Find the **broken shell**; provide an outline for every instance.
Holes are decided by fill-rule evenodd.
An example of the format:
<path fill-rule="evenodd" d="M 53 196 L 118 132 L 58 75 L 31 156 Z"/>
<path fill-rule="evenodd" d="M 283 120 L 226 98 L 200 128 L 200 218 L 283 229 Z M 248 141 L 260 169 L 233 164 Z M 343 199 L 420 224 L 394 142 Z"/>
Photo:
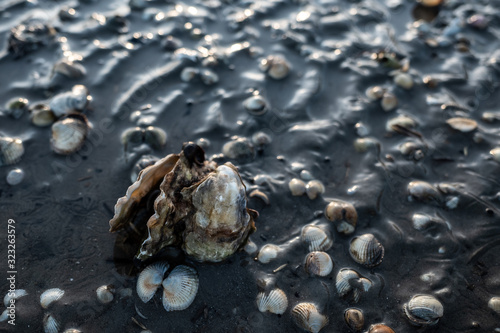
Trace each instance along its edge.
<path fill-rule="evenodd" d="M 43 322 L 44 333 L 58 333 L 59 325 L 58 321 L 50 314 L 46 314 L 44 317 Z"/>
<path fill-rule="evenodd" d="M 312 180 L 307 183 L 306 188 L 306 193 L 309 198 L 309 199 L 313 200 L 317 198 L 317 196 L 322 194 L 325 192 L 325 188 L 321 181 L 316 180 Z"/>
<path fill-rule="evenodd" d="M 301 235 L 301 239 L 308 245 L 309 251 L 325 251 L 331 248 L 333 241 L 329 235 L 321 228 L 315 225 L 307 225 L 302 228 Z"/>
<path fill-rule="evenodd" d="M 416 326 L 423 326 L 432 325 L 436 324 L 443 315 L 443 307 L 441 303 L 433 296 L 429 295 L 414 295 L 408 303 L 404 304 L 404 311 L 406 315 L 410 321 L 410 323 Z"/>
<path fill-rule="evenodd" d="M 280 289 L 273 289 L 266 295 L 263 291 L 257 295 L 257 306 L 260 312 L 264 312 L 268 311 L 275 314 L 283 314 L 288 306 L 288 300 L 286 294 Z"/>
<path fill-rule="evenodd" d="M 273 244 L 265 244 L 261 249 L 257 257 L 258 261 L 265 264 L 269 262 L 277 257 L 280 250 L 281 249 L 277 246 Z"/>
<path fill-rule="evenodd" d="M 25 174 L 23 170 L 19 168 L 16 168 L 9 171 L 6 177 L 6 181 L 9 185 L 14 186 L 20 184 L 23 180 L 25 176 Z"/>
<path fill-rule="evenodd" d="M 50 305 L 51 304 L 56 301 L 63 297 L 64 293 L 64 291 L 58 288 L 53 288 L 47 290 L 41 294 L 40 299 L 40 303 L 42 307 L 42 308 L 47 309 Z"/>
<path fill-rule="evenodd" d="M 347 325 L 351 330 L 355 331 L 359 331 L 363 328 L 364 324 L 364 316 L 362 311 L 356 308 L 349 308 L 345 310 L 344 314 L 344 318 Z"/>
<path fill-rule="evenodd" d="M 39 127 L 44 127 L 53 124 L 56 119 L 56 116 L 48 106 L 44 104 L 37 104 L 31 108 L 31 112 L 30 119 L 32 124 Z"/>
<path fill-rule="evenodd" d="M 500 147 L 496 147 L 498 148 L 495 148 L 491 150 L 490 149 L 490 154 L 493 158 L 496 161 L 500 163 Z"/>
<path fill-rule="evenodd" d="M 219 80 L 219 78 L 217 74 L 213 71 L 208 69 L 201 70 L 200 77 L 202 81 L 205 85 L 212 85 L 218 82 Z"/>
<path fill-rule="evenodd" d="M 88 132 L 88 123 L 85 116 L 82 114 L 70 114 L 59 120 L 52 125 L 52 131 L 51 146 L 55 153 L 66 155 L 71 154 L 79 150 L 83 145 Z"/>
<path fill-rule="evenodd" d="M 97 299 L 98 299 L 100 303 L 105 304 L 110 303 L 114 298 L 113 292 L 113 288 L 110 286 L 105 285 L 101 286 L 96 289 Z"/>
<path fill-rule="evenodd" d="M 333 200 L 325 207 L 325 217 L 336 224 L 337 231 L 344 234 L 348 235 L 353 233 L 357 224 L 358 216 L 357 212 L 354 206 L 350 203 L 344 201 L 338 200 Z"/>
<path fill-rule="evenodd" d="M 407 90 L 411 89 L 412 88 L 414 84 L 413 79 L 410 74 L 406 73 L 398 73 L 394 78 L 394 83 L 399 86 Z"/>
<path fill-rule="evenodd" d="M 6 165 L 10 165 L 18 162 L 21 158 L 24 153 L 24 148 L 22 140 L 17 138 L 4 137 L 0 137 L 0 166 Z"/>
<path fill-rule="evenodd" d="M 380 146 L 380 142 L 377 140 L 373 138 L 368 137 L 366 138 L 357 138 L 354 142 L 354 147 L 357 152 L 360 153 L 366 152 L 368 149 L 373 148 L 377 148 L 377 150 Z"/>
<path fill-rule="evenodd" d="M 382 87 L 378 86 L 373 86 L 375 87 L 369 87 L 366 91 L 365 93 L 368 98 L 373 101 L 381 99 L 383 96 L 385 91 Z"/>
<path fill-rule="evenodd" d="M 313 251 L 306 256 L 305 265 L 305 269 L 308 273 L 320 276 L 326 276 L 331 273 L 334 265 L 330 257 L 327 253 L 319 251 Z"/>
<path fill-rule="evenodd" d="M 150 146 L 154 149 L 161 149 L 166 144 L 167 138 L 167 133 L 162 129 L 157 127 L 149 126 L 144 131 L 144 142 Z"/>
<path fill-rule="evenodd" d="M 4 299 L 4 303 L 5 307 L 8 307 L 11 302 L 11 300 L 16 300 L 24 296 L 28 295 L 28 293 L 23 289 L 16 289 L 12 291 L 10 291 L 5 295 Z"/>
<path fill-rule="evenodd" d="M 254 157 L 254 151 L 253 147 L 248 139 L 243 137 L 236 137 L 230 141 L 224 144 L 222 148 L 222 152 L 227 158 L 236 160 L 241 159 L 246 159 Z"/>
<path fill-rule="evenodd" d="M 392 110 L 396 108 L 398 104 L 398 102 L 397 97 L 393 94 L 389 92 L 385 92 L 383 95 L 381 102 L 381 106 L 383 109 L 383 110 L 387 112 Z"/>
<path fill-rule="evenodd" d="M 500 314 L 500 297 L 492 297 L 488 302 L 488 307 L 494 311 L 498 314 Z"/>
<path fill-rule="evenodd" d="M 68 59 L 64 59 L 59 61 L 55 64 L 53 68 L 53 72 L 56 73 L 61 74 L 71 79 L 74 79 L 79 78 L 85 75 L 86 73 L 84 66 L 79 63 L 67 60 Z"/>
<path fill-rule="evenodd" d="M 386 130 L 389 132 L 394 132 L 397 127 L 404 127 L 402 128 L 409 129 L 414 128 L 417 124 L 415 120 L 405 115 L 400 115 L 398 116 L 393 118 L 389 120 L 386 124 Z"/>
<path fill-rule="evenodd" d="M 136 287 L 137 293 L 141 300 L 145 303 L 149 301 L 153 297 L 156 292 L 158 288 L 162 283 L 163 277 L 169 266 L 167 263 L 156 263 L 147 267 L 140 273 L 138 278 Z"/>
<path fill-rule="evenodd" d="M 413 181 L 408 184 L 407 189 L 409 196 L 409 200 L 415 199 L 419 201 L 426 202 L 431 202 L 440 203 L 443 201 L 442 197 L 437 188 L 429 183 L 422 181 Z"/>
<path fill-rule="evenodd" d="M 267 103 L 265 99 L 260 95 L 254 95 L 250 97 L 249 97 L 243 101 L 243 105 L 245 108 L 251 115 L 258 116 L 265 114 L 267 111 Z"/>
<path fill-rule="evenodd" d="M 315 305 L 311 303 L 299 303 L 292 309 L 291 313 L 296 325 L 305 330 L 312 333 L 318 333 L 324 327 L 328 324 L 328 317 L 319 313 L 319 312 Z"/>
<path fill-rule="evenodd" d="M 276 80 L 280 80 L 285 78 L 288 74 L 290 70 L 291 66 L 288 62 L 283 56 L 279 55 L 271 55 L 266 58 L 262 59 L 259 66 L 261 70 L 266 72 L 268 76 Z"/>
<path fill-rule="evenodd" d="M 360 276 L 356 271 L 349 269 L 344 268 L 339 271 L 336 277 L 336 288 L 338 293 L 341 298 L 347 297 L 347 296 L 351 297 L 354 303 L 358 302 L 363 292 L 367 292 L 372 286 L 372 282 L 365 278 Z"/>
<path fill-rule="evenodd" d="M 57 117 L 67 114 L 73 111 L 79 111 L 84 110 L 91 98 L 88 89 L 82 85 L 75 85 L 72 89 L 72 91 L 65 92 L 57 95 L 53 97 L 49 104 L 50 108 Z"/>
<path fill-rule="evenodd" d="M 393 329 L 388 326 L 384 324 L 374 324 L 370 326 L 368 330 L 368 333 L 395 333 Z"/>
<path fill-rule="evenodd" d="M 301 180 L 297 178 L 293 178 L 289 183 L 288 185 L 291 193 L 294 196 L 302 196 L 305 192 L 306 194 L 306 184 Z"/>
<path fill-rule="evenodd" d="M 166 311 L 176 311 L 183 310 L 190 306 L 194 300 L 198 291 L 199 281 L 196 271 L 190 267 L 182 265 L 176 267 L 162 283 L 164 289 L 163 292 L 162 302 Z"/>
<path fill-rule="evenodd" d="M 476 121 L 472 119 L 456 117 L 457 118 L 451 118 L 446 121 L 447 124 L 454 129 L 464 133 L 470 132 L 474 131 L 477 127 L 477 123 Z"/>
<path fill-rule="evenodd" d="M 193 80 L 199 73 L 199 70 L 195 68 L 191 67 L 187 67 L 183 69 L 180 75 L 181 80 L 185 82 L 189 82 Z"/>
<path fill-rule="evenodd" d="M 266 205 L 269 205 L 270 203 L 270 201 L 267 195 L 263 192 L 257 189 L 254 189 L 249 195 L 250 198 L 258 198 L 263 201 Z"/>
<path fill-rule="evenodd" d="M 382 261 L 385 252 L 384 248 L 380 242 L 376 239 L 374 235 L 368 233 L 354 238 L 351 240 L 350 247 L 349 251 L 351 256 L 356 262 L 366 266 L 371 267 L 379 265 Z"/>
<path fill-rule="evenodd" d="M 29 101 L 25 98 L 19 97 L 17 97 L 10 100 L 6 103 L 6 108 L 7 114 L 8 114 L 15 119 L 17 119 L 21 118 L 27 109 Z"/>

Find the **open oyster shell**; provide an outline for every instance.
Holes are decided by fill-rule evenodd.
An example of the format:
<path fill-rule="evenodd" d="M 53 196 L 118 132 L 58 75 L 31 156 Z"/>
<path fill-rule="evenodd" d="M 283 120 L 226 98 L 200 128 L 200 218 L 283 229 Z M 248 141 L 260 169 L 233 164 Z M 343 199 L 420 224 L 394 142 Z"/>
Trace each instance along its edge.
<path fill-rule="evenodd" d="M 249 234 L 255 229 L 253 219 L 258 213 L 247 208 L 246 189 L 235 166 L 230 163 L 218 166 L 215 162 L 205 160 L 204 149 L 193 143 L 185 143 L 181 153 L 169 155 L 141 171 L 136 182 L 129 187 L 125 196 L 119 199 L 115 207 L 115 215 L 110 221 L 110 231 L 114 232 L 129 225 L 137 213 L 137 209 L 147 198 L 148 194 L 160 189 L 160 193 L 154 203 L 154 213 L 147 222 L 148 236 L 143 242 L 137 257 L 142 260 L 154 255 L 166 246 L 180 246 L 186 254 L 198 261 L 219 262 L 230 256 L 239 248 L 245 244 Z"/>

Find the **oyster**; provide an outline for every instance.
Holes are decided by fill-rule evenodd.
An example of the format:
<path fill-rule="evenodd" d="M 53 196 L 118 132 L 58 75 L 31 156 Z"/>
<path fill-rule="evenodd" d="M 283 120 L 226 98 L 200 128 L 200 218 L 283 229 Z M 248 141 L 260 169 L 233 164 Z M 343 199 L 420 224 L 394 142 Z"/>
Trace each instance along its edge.
<path fill-rule="evenodd" d="M 160 188 L 160 193 L 154 204 L 155 213 L 147 221 L 148 236 L 143 242 L 137 257 L 142 260 L 154 255 L 166 246 L 180 246 L 186 254 L 198 261 L 218 262 L 224 260 L 245 244 L 250 233 L 254 228 L 253 218 L 257 216 L 257 212 L 248 209 L 245 186 L 235 166 L 230 163 L 218 166 L 215 162 L 206 160 L 203 148 L 191 142 L 184 145 L 181 153 L 169 155 L 141 171 L 136 182 L 129 187 L 125 196 L 119 199 L 115 207 L 115 215 L 110 221 L 110 231 L 114 232 L 123 228 L 133 221 L 137 213 L 137 208 L 147 200 L 147 195 Z"/>

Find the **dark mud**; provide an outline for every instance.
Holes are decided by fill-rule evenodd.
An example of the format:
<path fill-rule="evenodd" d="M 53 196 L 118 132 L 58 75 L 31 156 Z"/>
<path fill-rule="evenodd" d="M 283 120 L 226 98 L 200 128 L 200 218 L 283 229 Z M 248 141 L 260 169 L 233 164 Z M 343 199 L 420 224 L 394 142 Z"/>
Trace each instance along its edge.
<path fill-rule="evenodd" d="M 366 326 L 383 321 L 397 332 L 491 332 L 499 327 L 499 315 L 487 307 L 489 298 L 500 295 L 499 165 L 488 153 L 499 144 L 498 121 L 482 121 L 483 112 L 498 112 L 500 5 L 494 1 L 451 1 L 430 11 L 410 1 L 221 1 L 174 2 L 150 1 L 145 9 L 131 8 L 126 1 L 1 2 L 0 7 L 0 105 L 19 95 L 33 103 L 45 101 L 79 83 L 87 86 L 93 99 L 84 112 L 93 126 L 82 150 L 68 156 L 56 155 L 50 148 L 51 129 L 31 126 L 27 112 L 18 120 L 4 113 L 0 118 L 2 135 L 22 138 L 26 153 L 15 166 L 0 166 L 0 234 L 6 235 L 8 218 L 16 221 L 17 286 L 30 294 L 17 302 L 15 327 L 0 322 L 0 330 L 10 332 L 41 332 L 44 313 L 51 312 L 64 329 L 75 327 L 84 332 L 140 332 L 135 319 L 154 332 L 298 332 L 289 311 L 298 302 L 314 302 L 331 321 L 322 331 L 348 331 L 342 316 L 347 307 L 354 306 L 364 311 Z M 250 137 L 259 130 L 270 135 L 272 143 L 257 151 L 254 157 L 231 161 L 237 165 L 249 190 L 257 188 L 268 194 L 270 206 L 253 197 L 248 206 L 260 212 L 256 231 L 250 238 L 257 244 L 291 244 L 276 260 L 264 265 L 242 250 L 221 264 L 197 264 L 175 252 L 169 254 L 175 264 L 190 263 L 199 272 L 200 288 L 194 303 L 185 311 L 166 313 L 158 293 L 147 305 L 136 296 L 133 257 L 121 252 L 122 235 L 108 233 L 114 205 L 130 184 L 131 169 L 142 154 L 161 156 L 179 152 L 183 142 L 208 138 L 207 156 L 223 161 L 222 146 L 233 136 Z M 353 202 L 360 218 L 354 235 L 373 233 L 386 249 L 381 265 L 368 269 L 352 261 L 348 249 L 352 236 L 340 235 L 322 213 L 331 198 Z M 303 225 L 314 222 L 327 225 L 335 239 L 329 252 L 335 264 L 332 274 L 323 278 L 306 276 L 302 264 L 308 248 L 297 239 Z M 444 315 L 436 326 L 421 329 L 410 325 L 401 308 L 414 294 L 434 294 L 444 306 Z M 290 308 L 282 316 L 259 312 L 255 304 L 257 280 L 267 277 L 287 293 Z M 335 288 L 335 275 L 343 267 L 355 269 L 374 284 L 356 305 L 339 298 Z M 10 29 L 34 18 L 55 28 L 57 32 L 37 43 L 8 51 Z M 167 131 L 167 145 L 156 150 L 143 143 L 124 148 L 119 138 L 125 128 L 154 125 Z M 412 180 L 456 184 L 454 193 L 443 194 L 444 202 L 426 203 L 408 200 L 407 186 Z M 291 197 L 287 183 L 306 169 L 327 188 L 321 198 Z M 394 70 L 371 57 L 382 50 L 403 64 L 407 58 L 415 85 L 410 91 L 394 85 L 390 72 Z M 259 58 L 274 54 L 283 54 L 293 67 L 285 80 L 272 80 L 259 70 Z M 365 96 L 365 89 L 379 84 L 397 95 L 398 107 L 388 113 Z M 212 69 L 220 80 L 209 86 L 197 79 L 187 83 L 179 79 L 183 67 L 202 68 L 215 61 Z M 81 62 L 87 73 L 74 79 L 51 73 L 55 63 L 64 58 Z M 361 121 L 380 144 L 364 153 L 357 153 L 352 143 L 358 138 L 355 125 Z M 260 116 L 249 115 L 241 103 L 256 90 L 268 101 L 268 112 Z M 447 221 L 422 231 L 414 230 L 411 220 L 413 213 L 425 213 Z M 453 116 L 476 119 L 479 128 L 467 134 L 451 129 L 445 121 Z M 44 311 L 37 302 L 43 290 L 56 287 L 66 290 L 63 298 Z M 386 131 L 386 122 L 399 114 L 408 115 L 418 123 L 412 130 Z M 114 301 L 106 306 L 98 303 L 94 291 L 103 284 L 113 284 L 117 290 Z M 424 158 L 416 160 L 400 153 L 397 146 L 409 140 L 421 146 Z M 12 187 L 5 182 L 6 174 L 16 166 L 27 173 L 23 183 Z M 482 30 L 465 22 L 476 13 L 490 21 Z M 2 279 L 6 273 L 7 238 L 0 238 Z M 165 40 L 170 34 L 184 47 L 174 52 Z M 438 80 L 434 89 L 422 82 L 427 74 Z M 413 25 L 414 16 L 434 20 L 427 24 Z M 58 13 L 64 7 L 76 9 L 75 17 Z M 445 206 L 451 197 L 458 197 L 458 207 Z M 9 288 L 2 282 L 0 291 L 5 294 Z M 272 271 L 283 264 L 288 265 L 276 273 Z"/>

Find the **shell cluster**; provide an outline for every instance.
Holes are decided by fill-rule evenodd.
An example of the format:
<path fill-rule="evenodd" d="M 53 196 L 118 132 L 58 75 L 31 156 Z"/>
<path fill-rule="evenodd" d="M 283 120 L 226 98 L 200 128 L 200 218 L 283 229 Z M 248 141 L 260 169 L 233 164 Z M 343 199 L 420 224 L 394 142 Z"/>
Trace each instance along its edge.
<path fill-rule="evenodd" d="M 321 195 L 325 192 L 325 188 L 322 182 L 318 180 L 309 180 L 306 184 L 302 179 L 294 178 L 290 180 L 288 186 L 290 191 L 293 196 L 301 196 L 306 193 L 310 200 L 316 199 L 317 197 Z"/>
<path fill-rule="evenodd" d="M 342 268 L 339 272 L 336 277 L 336 288 L 338 293 L 341 298 L 348 298 L 352 299 L 355 304 L 360 300 L 362 293 L 369 291 L 373 283 L 368 279 L 362 276 L 357 272 L 351 269 L 346 268 Z"/>
<path fill-rule="evenodd" d="M 137 281 L 137 293 L 140 299 L 145 303 L 152 299 L 160 285 L 163 287 L 162 298 L 162 303 L 166 311 L 178 311 L 183 310 L 190 306 L 194 300 L 198 291 L 199 283 L 198 273 L 192 268 L 184 265 L 180 265 L 176 267 L 164 278 L 165 273 L 170 266 L 166 263 L 160 262 L 146 267 L 140 274 Z"/>
<path fill-rule="evenodd" d="M 337 228 L 337 231 L 346 235 L 351 234 L 355 231 L 355 229 L 358 219 L 358 215 L 356 210 L 354 206 L 350 203 L 344 201 L 338 200 L 333 200 L 325 207 L 325 215 L 327 219 L 335 223 Z"/>
<path fill-rule="evenodd" d="M 124 131 L 121 136 L 121 141 L 126 151 L 129 145 L 136 145 L 144 143 L 148 145 L 154 149 L 161 149 L 166 144 L 167 140 L 167 133 L 163 129 L 153 126 L 149 126 L 145 128 L 138 127 L 130 128 Z"/>
<path fill-rule="evenodd" d="M 268 76 L 275 80 L 281 80 L 287 77 L 291 69 L 291 65 L 286 59 L 286 58 L 280 55 L 271 55 L 266 58 L 262 59 L 259 66 L 262 71 L 266 72 Z"/>

